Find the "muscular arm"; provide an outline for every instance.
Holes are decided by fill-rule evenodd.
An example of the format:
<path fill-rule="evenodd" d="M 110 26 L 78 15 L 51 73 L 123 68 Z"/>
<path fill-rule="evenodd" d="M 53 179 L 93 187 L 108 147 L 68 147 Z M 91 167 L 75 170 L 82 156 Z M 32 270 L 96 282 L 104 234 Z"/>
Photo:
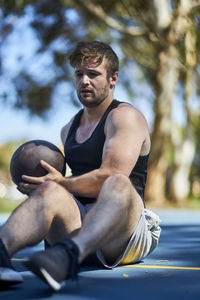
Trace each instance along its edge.
<path fill-rule="evenodd" d="M 105 126 L 105 133 L 106 137 L 103 150 L 102 161 L 100 168 L 92 171 L 80 176 L 74 177 L 64 177 L 52 167 L 45 162 L 41 162 L 41 164 L 48 172 L 48 174 L 42 177 L 37 177 L 23 176 L 23 179 L 29 183 L 22 183 L 24 189 L 31 189 L 31 184 L 39 184 L 47 180 L 52 180 L 60 184 L 70 192 L 77 196 L 97 198 L 97 197 L 106 178 L 115 174 L 122 174 L 129 176 L 131 171 L 135 165 L 139 155 L 145 155 L 149 153 L 150 145 L 150 141 L 148 129 L 146 122 L 142 114 L 129 105 L 123 105 L 111 111 L 107 119 Z M 72 121 L 62 129 L 61 136 L 64 145 Z"/>
<path fill-rule="evenodd" d="M 122 174 L 129 176 L 140 154 L 144 155 L 149 152 L 150 144 L 149 135 L 147 125 L 145 120 L 141 113 L 128 105 L 125 105 L 114 110 L 109 114 L 105 128 L 106 139 L 103 151 L 102 163 L 100 168 L 85 174 L 77 177 L 63 178 L 59 183 L 65 187 L 70 192 L 76 195 L 87 197 L 97 197 L 105 179 L 114 174 Z"/>

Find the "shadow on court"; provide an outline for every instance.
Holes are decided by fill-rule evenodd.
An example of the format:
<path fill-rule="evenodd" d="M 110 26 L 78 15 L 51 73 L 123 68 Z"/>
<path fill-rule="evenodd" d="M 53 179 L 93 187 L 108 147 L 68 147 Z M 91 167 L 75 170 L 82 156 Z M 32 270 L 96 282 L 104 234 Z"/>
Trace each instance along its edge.
<path fill-rule="evenodd" d="M 25 270 L 20 261 L 22 259 L 28 256 L 35 251 L 39 250 L 44 246 L 41 244 L 36 247 L 23 250 L 16 254 L 13 263 L 16 268 L 22 272 L 25 281 L 20 285 L 0 292 L 0 299 L 57 299 L 93 299 L 123 299 L 127 298 L 136 299 L 177 299 L 199 299 L 200 293 L 200 213 L 195 215 L 195 220 L 191 211 L 181 216 L 177 211 L 174 221 L 170 221 L 169 213 L 163 213 L 162 217 L 163 223 L 162 228 L 162 232 L 159 245 L 155 251 L 148 257 L 138 264 L 119 267 L 112 270 L 101 269 L 93 267 L 86 267 L 82 268 L 77 282 L 68 281 L 64 289 L 57 293 L 53 292 L 42 282 L 31 273 Z"/>

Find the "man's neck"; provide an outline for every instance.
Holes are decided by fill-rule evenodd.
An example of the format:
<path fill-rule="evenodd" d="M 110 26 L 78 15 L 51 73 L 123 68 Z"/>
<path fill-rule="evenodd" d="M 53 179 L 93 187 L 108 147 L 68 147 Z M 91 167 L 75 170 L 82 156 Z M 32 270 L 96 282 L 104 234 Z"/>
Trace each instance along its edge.
<path fill-rule="evenodd" d="M 88 107 L 84 107 L 84 110 L 82 118 L 82 122 L 85 123 L 94 123 L 99 121 L 103 115 L 106 110 L 112 102 L 113 100 L 113 98 L 108 99 L 110 100 L 106 100 L 99 104 L 98 106 L 90 108 Z"/>

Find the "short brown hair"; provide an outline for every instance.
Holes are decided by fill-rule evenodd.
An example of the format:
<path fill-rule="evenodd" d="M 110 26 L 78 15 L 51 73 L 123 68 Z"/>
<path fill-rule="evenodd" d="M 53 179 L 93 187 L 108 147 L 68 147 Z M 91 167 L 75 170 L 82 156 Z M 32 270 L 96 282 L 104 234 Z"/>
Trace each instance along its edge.
<path fill-rule="evenodd" d="M 79 42 L 76 47 L 71 54 L 69 58 L 71 66 L 75 68 L 77 66 L 82 64 L 86 64 L 90 63 L 96 66 L 100 65 L 102 63 L 104 56 L 107 60 L 107 72 L 108 78 L 113 75 L 113 74 L 119 70 L 119 62 L 118 58 L 116 54 L 110 46 L 102 42 L 96 41 L 90 41 L 88 42 Z"/>

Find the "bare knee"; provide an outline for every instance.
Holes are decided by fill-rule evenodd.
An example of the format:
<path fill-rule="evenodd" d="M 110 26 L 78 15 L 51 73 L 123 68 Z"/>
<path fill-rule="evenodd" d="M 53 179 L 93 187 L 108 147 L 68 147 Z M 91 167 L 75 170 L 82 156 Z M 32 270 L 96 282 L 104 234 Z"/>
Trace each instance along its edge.
<path fill-rule="evenodd" d="M 62 202 L 64 197 L 65 200 L 66 198 L 71 195 L 61 186 L 55 182 L 53 181 L 47 181 L 43 183 L 31 194 L 30 200 L 37 205 L 38 209 L 45 210 L 55 210 L 61 200 Z"/>
<path fill-rule="evenodd" d="M 70 193 L 68 193 L 66 189 L 65 189 L 60 185 L 53 181 L 47 181 L 43 183 L 38 187 L 38 188 L 33 195 L 37 197 L 37 194 L 40 198 L 45 199 L 55 199 L 55 201 L 61 197 L 65 196 L 66 198 L 69 194 L 70 195 Z"/>
<path fill-rule="evenodd" d="M 129 208 L 130 204 L 132 200 L 132 190 L 133 188 L 130 181 L 128 177 L 122 174 L 117 174 L 112 176 L 111 176 L 107 179 L 105 181 L 102 187 L 99 198 L 104 198 L 105 200 L 107 199 L 110 203 L 110 201 L 115 202 L 116 205 L 121 209 L 125 208 Z"/>
<path fill-rule="evenodd" d="M 122 174 L 115 174 L 117 175 L 110 176 L 104 183 L 102 189 L 100 193 L 100 197 L 103 196 L 103 198 L 107 199 L 116 203 L 120 209 L 136 210 L 142 211 L 143 207 L 143 202 L 141 198 L 133 185 L 128 177 Z"/>
<path fill-rule="evenodd" d="M 59 186 L 56 182 L 52 181 L 46 181 L 40 185 L 36 191 L 36 193 L 39 193 L 40 195 L 45 197 L 45 196 L 53 193 L 53 194 L 58 191 L 61 187 L 62 186 Z"/>
<path fill-rule="evenodd" d="M 122 174 L 115 174 L 117 175 L 110 176 L 104 183 L 103 187 L 108 188 L 108 189 L 113 191 L 117 193 L 129 191 L 131 186 L 131 185 L 130 181 L 128 177 Z"/>

